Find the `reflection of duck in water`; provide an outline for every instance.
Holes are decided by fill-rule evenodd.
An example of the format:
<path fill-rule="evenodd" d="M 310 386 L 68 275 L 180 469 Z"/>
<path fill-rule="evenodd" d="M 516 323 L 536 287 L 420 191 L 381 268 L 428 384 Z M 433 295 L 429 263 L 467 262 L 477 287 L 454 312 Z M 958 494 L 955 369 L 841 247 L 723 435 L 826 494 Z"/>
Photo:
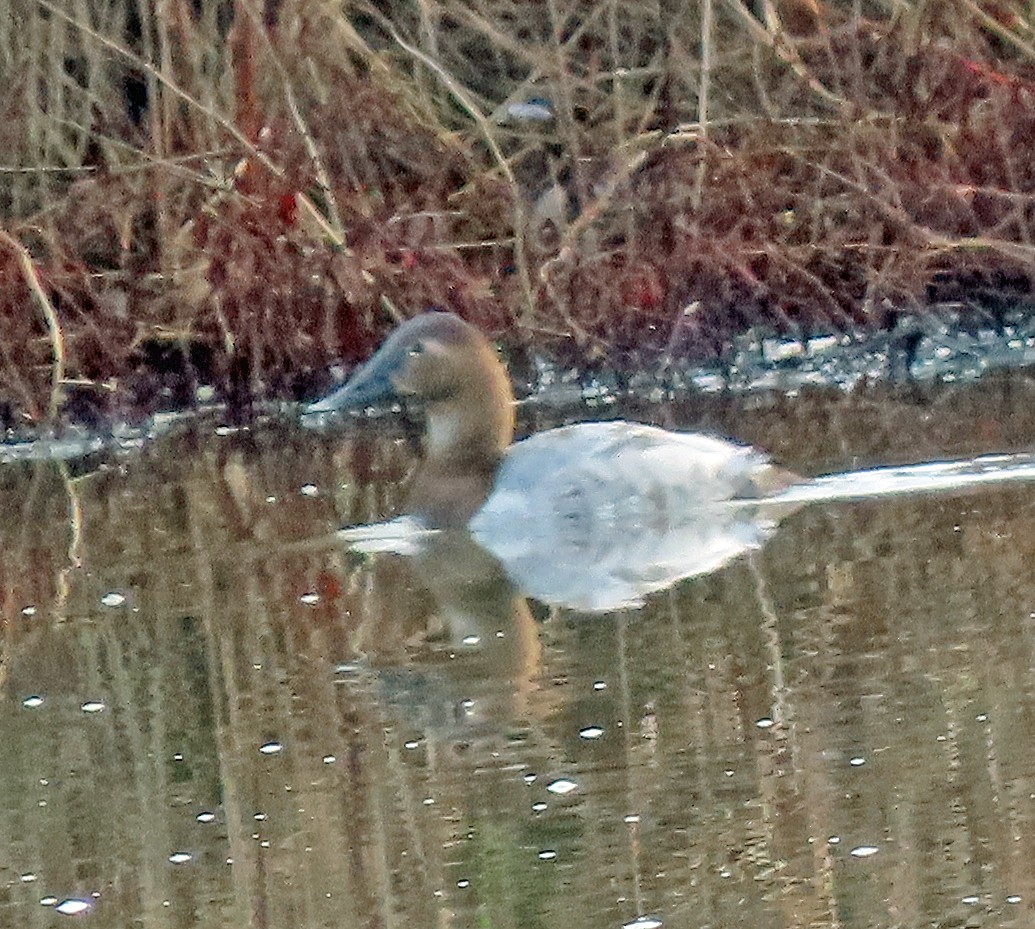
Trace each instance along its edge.
<path fill-rule="evenodd" d="M 588 610 L 609 610 L 639 604 L 646 593 L 666 587 L 679 579 L 713 571 L 743 552 L 759 546 L 787 512 L 806 502 L 956 488 L 977 483 L 1035 477 L 1033 459 L 985 459 L 836 475 L 807 482 L 771 464 L 764 454 L 720 439 L 626 422 L 592 422 L 551 429 L 513 444 L 514 404 L 509 378 L 490 343 L 475 328 L 451 313 L 433 312 L 413 318 L 398 328 L 377 352 L 345 385 L 304 410 L 308 415 L 360 408 L 401 395 L 422 400 L 427 416 L 423 462 L 410 488 L 403 520 L 344 532 L 346 539 L 368 550 L 414 551 L 423 532 L 466 527 L 474 539 L 500 561 L 518 588 L 542 600 Z"/>
<path fill-rule="evenodd" d="M 526 600 L 517 593 L 499 563 L 464 531 L 439 532 L 413 557 L 405 560 L 403 575 L 385 576 L 379 572 L 363 610 L 364 620 L 348 640 L 356 658 L 355 672 L 373 672 L 381 698 L 405 710 L 404 717 L 446 737 L 470 738 L 480 733 L 491 733 L 516 719 L 530 719 L 552 704 L 539 693 L 541 650 L 537 624 Z"/>

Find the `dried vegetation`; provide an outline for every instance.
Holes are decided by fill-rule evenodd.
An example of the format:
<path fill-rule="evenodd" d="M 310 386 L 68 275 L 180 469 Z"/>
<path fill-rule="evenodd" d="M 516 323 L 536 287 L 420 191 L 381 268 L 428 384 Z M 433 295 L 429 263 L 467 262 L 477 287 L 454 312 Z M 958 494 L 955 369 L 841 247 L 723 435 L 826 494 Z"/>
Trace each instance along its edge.
<path fill-rule="evenodd" d="M 253 395 L 297 397 L 313 390 L 330 360 L 362 357 L 402 312 L 433 304 L 455 310 L 511 341 L 629 365 L 720 352 L 732 334 L 758 322 L 789 332 L 888 326 L 901 312 L 922 312 L 932 299 L 952 299 L 983 315 L 1030 296 L 1035 264 L 1035 20 L 1028 4 L 1006 0 L 761 0 L 704 0 L 691 4 L 556 0 L 393 0 L 330 5 L 312 0 L 171 0 L 11 0 L 0 12 L 0 415 L 8 429 L 64 417 L 104 416 L 190 402 L 198 385 L 211 384 L 237 407 Z M 543 99 L 550 110 L 519 106 Z"/>

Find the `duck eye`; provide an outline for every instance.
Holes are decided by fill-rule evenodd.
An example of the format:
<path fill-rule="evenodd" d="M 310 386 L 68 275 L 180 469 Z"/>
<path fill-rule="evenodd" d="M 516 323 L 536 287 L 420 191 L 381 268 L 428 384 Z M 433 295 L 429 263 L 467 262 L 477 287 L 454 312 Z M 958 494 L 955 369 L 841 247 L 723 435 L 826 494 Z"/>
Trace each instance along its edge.
<path fill-rule="evenodd" d="M 423 354 L 425 350 L 425 345 L 421 340 L 413 344 L 410 348 L 408 354 L 411 357 L 418 357 Z"/>

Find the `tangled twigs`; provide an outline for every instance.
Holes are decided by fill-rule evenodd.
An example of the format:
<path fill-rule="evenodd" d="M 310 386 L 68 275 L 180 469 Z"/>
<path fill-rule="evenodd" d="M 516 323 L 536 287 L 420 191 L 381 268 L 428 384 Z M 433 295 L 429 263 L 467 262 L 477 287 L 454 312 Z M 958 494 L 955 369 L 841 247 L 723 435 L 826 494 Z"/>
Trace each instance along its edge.
<path fill-rule="evenodd" d="M 14 252 L 26 284 L 33 296 L 46 323 L 52 351 L 51 386 L 48 410 L 48 419 L 52 424 L 55 420 L 60 406 L 65 375 L 65 365 L 66 359 L 64 334 L 54 306 L 43 289 L 34 263 L 30 254 L 23 244 L 5 230 L 0 227 L 0 241 L 10 247 Z"/>
<path fill-rule="evenodd" d="M 500 148 L 490 120 L 484 115 L 468 93 L 453 76 L 449 74 L 443 66 L 419 49 L 406 42 L 395 29 L 388 26 L 389 31 L 396 43 L 412 57 L 422 62 L 436 74 L 453 97 L 475 122 L 499 169 L 507 180 L 513 202 L 514 230 L 514 257 L 525 301 L 524 319 L 532 319 L 535 310 L 533 291 L 524 242 L 525 212 L 522 192 L 508 160 Z"/>
<path fill-rule="evenodd" d="M 41 7 L 137 68 L 156 81 L 189 106 L 211 119 L 235 140 L 247 154 L 275 177 L 283 178 L 286 172 L 248 138 L 234 123 L 211 106 L 205 104 L 174 81 L 158 67 L 137 55 L 123 45 L 100 33 L 85 22 L 77 19 L 49 0 L 36 0 Z M 322 233 L 333 246 L 347 252 L 343 233 L 335 224 L 336 216 L 329 222 L 309 196 L 300 190 L 294 195 L 298 206 L 315 221 Z"/>

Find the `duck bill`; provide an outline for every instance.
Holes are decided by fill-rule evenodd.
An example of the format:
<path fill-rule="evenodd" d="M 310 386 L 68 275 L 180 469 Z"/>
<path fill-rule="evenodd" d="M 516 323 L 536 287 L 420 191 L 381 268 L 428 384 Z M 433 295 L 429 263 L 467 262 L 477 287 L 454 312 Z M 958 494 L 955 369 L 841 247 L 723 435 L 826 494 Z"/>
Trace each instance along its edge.
<path fill-rule="evenodd" d="M 399 395 L 393 381 L 393 376 L 399 366 L 400 359 L 395 357 L 398 353 L 394 351 L 386 352 L 390 345 L 386 344 L 342 386 L 325 397 L 303 408 L 303 415 L 330 413 L 345 410 L 358 410 L 394 399 Z"/>

